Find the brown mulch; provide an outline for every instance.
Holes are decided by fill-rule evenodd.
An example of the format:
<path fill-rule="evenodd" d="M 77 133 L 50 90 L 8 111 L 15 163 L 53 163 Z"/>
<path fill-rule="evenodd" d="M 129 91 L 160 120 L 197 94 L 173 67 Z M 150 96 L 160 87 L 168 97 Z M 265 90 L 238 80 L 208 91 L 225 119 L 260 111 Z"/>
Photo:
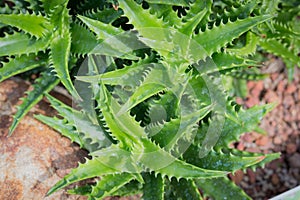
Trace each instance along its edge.
<path fill-rule="evenodd" d="M 281 157 L 266 165 L 265 168 L 259 168 L 254 172 L 248 169 L 246 173 L 239 171 L 232 178 L 236 183 L 244 189 L 246 193 L 256 200 L 263 200 L 268 199 L 295 187 L 300 184 L 300 86 L 300 68 L 295 68 L 294 78 L 292 82 L 288 82 L 287 74 L 284 68 L 281 60 L 273 58 L 269 63 L 269 67 L 264 70 L 271 73 L 270 77 L 264 80 L 248 82 L 248 96 L 244 99 L 238 99 L 239 102 L 246 107 L 274 102 L 278 103 L 275 109 L 266 115 L 261 122 L 261 127 L 268 133 L 264 135 L 253 132 L 244 134 L 237 146 L 238 149 L 253 152 L 261 152 L 266 153 L 281 152 Z"/>

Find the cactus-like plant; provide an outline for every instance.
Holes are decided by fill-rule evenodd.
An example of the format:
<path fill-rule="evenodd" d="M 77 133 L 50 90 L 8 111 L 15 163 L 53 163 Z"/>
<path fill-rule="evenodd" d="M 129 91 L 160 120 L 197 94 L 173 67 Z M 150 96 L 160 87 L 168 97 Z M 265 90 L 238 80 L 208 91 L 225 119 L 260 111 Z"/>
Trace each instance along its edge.
<path fill-rule="evenodd" d="M 298 30 L 290 28 L 282 21 L 277 23 L 284 15 L 275 16 L 278 5 L 289 7 L 288 3 L 278 3 L 268 9 L 264 9 L 271 1 L 264 0 L 260 1 L 195 0 L 165 1 L 154 0 L 140 1 L 82 1 L 78 6 L 74 1 L 22 1 L 16 0 L 14 9 L 13 5 L 3 7 L 0 17 L 1 27 L 14 34 L 7 34 L 0 39 L 0 56 L 4 59 L 10 59 L 0 69 L 0 81 L 20 73 L 37 68 L 41 73 L 34 87 L 20 106 L 10 130 L 13 131 L 19 121 L 41 98 L 61 81 L 68 91 L 73 95 L 81 110 L 75 110 L 49 95 L 47 97 L 53 107 L 58 111 L 62 118 L 54 118 L 38 115 L 37 118 L 60 132 L 90 152 L 90 158 L 56 184 L 48 193 L 48 195 L 72 183 L 88 178 L 101 177 L 95 183 L 70 190 L 70 193 L 85 195 L 92 199 L 100 199 L 109 195 L 124 195 L 142 193 L 143 199 L 200 199 L 206 195 L 219 199 L 250 199 L 244 192 L 228 180 L 227 174 L 240 169 L 255 168 L 278 157 L 278 154 L 264 154 L 244 152 L 230 148 L 230 144 L 238 140 L 242 133 L 254 130 L 259 131 L 258 122 L 274 105 L 256 106 L 247 110 L 236 104 L 223 88 L 225 77 L 250 77 L 245 73 L 249 65 L 258 65 L 248 57 L 254 54 L 258 45 L 267 50 L 278 50 L 279 42 L 271 43 L 266 42 L 285 34 L 284 41 L 289 41 L 295 52 L 300 50 L 292 45 L 299 43 Z M 81 57 L 86 57 L 86 68 L 77 76 L 78 83 L 85 87 L 84 91 L 76 89 L 72 82 L 70 72 L 80 70 Z M 296 65 L 300 59 L 290 52 L 285 52 L 280 54 Z M 292 7 L 294 17 L 298 11 L 298 7 Z M 26 7 L 26 2 L 31 6 Z"/>

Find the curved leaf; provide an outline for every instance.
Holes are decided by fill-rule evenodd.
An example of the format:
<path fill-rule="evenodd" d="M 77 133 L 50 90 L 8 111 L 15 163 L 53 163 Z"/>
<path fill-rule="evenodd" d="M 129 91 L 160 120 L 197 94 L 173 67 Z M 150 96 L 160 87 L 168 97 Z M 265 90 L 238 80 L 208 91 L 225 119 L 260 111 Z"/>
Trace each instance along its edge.
<path fill-rule="evenodd" d="M 187 179 L 198 178 L 208 178 L 224 176 L 228 173 L 227 172 L 215 170 L 203 169 L 190 164 L 180 160 L 174 157 L 169 153 L 165 151 L 147 139 L 142 138 L 143 150 L 136 145 L 132 151 L 133 159 L 141 163 L 144 167 L 150 169 L 148 170 L 153 171 L 157 174 L 160 173 L 163 177 L 168 176 L 170 180 L 172 177 L 176 177 L 178 179 L 183 178 Z"/>
<path fill-rule="evenodd" d="M 13 26 L 14 26 L 24 31 L 37 38 L 40 38 L 46 35 L 49 31 L 53 29 L 53 28 L 47 19 L 47 18 L 41 15 L 36 15 L 27 13 L 25 14 L 0 14 L 0 22 Z"/>
<path fill-rule="evenodd" d="M 59 81 L 55 76 L 54 74 L 48 71 L 44 72 L 43 72 L 41 77 L 37 79 L 35 84 L 33 85 L 34 89 L 31 91 L 29 91 L 26 98 L 24 98 L 22 103 L 18 108 L 17 112 L 14 116 L 14 119 L 10 127 L 9 131 L 9 135 L 11 135 L 15 129 L 22 118 L 28 113 L 31 108 L 35 105 L 43 98 L 44 94 L 52 90 L 59 82 Z"/>
<path fill-rule="evenodd" d="M 76 23 L 73 23 L 71 26 L 71 39 L 72 37 L 71 51 L 72 53 L 81 55 L 85 55 L 91 52 L 98 44 L 98 42 L 94 34 L 82 26 Z"/>
<path fill-rule="evenodd" d="M 70 174 L 66 175 L 63 179 L 58 182 L 47 192 L 47 196 L 48 196 L 58 190 L 63 188 L 72 183 L 89 178 L 93 178 L 93 177 L 111 174 L 117 173 L 118 171 L 109 167 L 109 166 L 103 164 L 100 158 L 94 158 L 91 160 L 87 160 L 84 164 L 80 164 L 77 168 L 72 170 Z"/>
<path fill-rule="evenodd" d="M 237 153 L 236 152 L 235 150 L 227 149 L 223 149 L 219 152 L 213 151 L 215 150 L 210 151 L 208 155 L 202 158 L 199 157 L 199 153 L 200 149 L 196 146 L 192 145 L 185 153 L 183 157 L 188 162 L 202 168 L 208 169 L 231 171 L 233 172 L 239 169 L 245 169 L 250 166 L 254 165 L 264 160 L 267 155 L 265 156 L 262 154 L 257 154 L 245 152 L 245 153 L 241 152 Z"/>
<path fill-rule="evenodd" d="M 56 72 L 62 83 L 75 99 L 80 99 L 80 98 L 74 87 L 70 77 L 69 69 L 68 68 L 68 64 L 70 53 L 71 41 L 71 37 L 69 31 L 69 24 L 68 20 L 69 20 L 68 10 L 65 8 L 61 11 L 62 19 L 60 20 L 59 29 L 54 33 L 55 35 L 50 45 L 51 53 L 51 60 L 54 68 Z"/>
<path fill-rule="evenodd" d="M 44 51 L 47 47 L 50 41 L 49 38 L 41 39 L 42 40 L 37 40 L 26 35 L 21 33 L 15 33 L 11 35 L 7 35 L 4 37 L 0 38 L 0 56 L 28 54 L 31 53 L 36 53 L 39 51 Z"/>
<path fill-rule="evenodd" d="M 188 5 L 189 1 L 187 0 L 145 0 L 149 3 L 162 4 L 169 5 L 184 6 L 188 6 L 189 4 Z"/>
<path fill-rule="evenodd" d="M 31 54 L 29 55 L 22 55 L 19 57 L 15 57 L 17 58 L 10 59 L 10 61 L 6 63 L 7 62 L 2 62 L 3 65 L 1 69 L 0 67 L 0 82 L 1 82 L 6 79 L 13 76 L 30 70 L 46 64 L 46 60 L 43 58 L 38 57 L 37 55 Z"/>
<path fill-rule="evenodd" d="M 236 38 L 256 25 L 265 21 L 271 18 L 273 16 L 269 15 L 264 15 L 262 16 L 252 17 L 240 20 L 233 22 L 228 21 L 226 24 L 221 23 L 220 25 L 207 30 L 205 32 L 201 32 L 193 37 L 206 51 L 208 55 L 212 55 L 212 53 L 217 52 L 219 52 L 222 47 L 231 42 Z"/>
<path fill-rule="evenodd" d="M 102 177 L 100 181 L 99 180 L 95 186 L 92 186 L 92 190 L 89 195 L 89 196 L 93 198 L 90 199 L 99 198 L 104 198 L 104 197 L 112 195 L 115 192 L 120 188 L 135 178 L 134 175 L 133 175 L 129 173 L 123 173 L 119 174 L 110 174 L 103 177 Z"/>

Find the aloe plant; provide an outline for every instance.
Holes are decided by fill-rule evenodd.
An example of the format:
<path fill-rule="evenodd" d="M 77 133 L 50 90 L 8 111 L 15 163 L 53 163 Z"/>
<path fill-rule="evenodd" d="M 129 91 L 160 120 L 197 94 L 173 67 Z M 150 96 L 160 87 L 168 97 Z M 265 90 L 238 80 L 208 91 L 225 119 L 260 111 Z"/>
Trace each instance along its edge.
<path fill-rule="evenodd" d="M 45 95 L 61 117 L 35 116 L 40 120 L 58 131 L 90 152 L 90 157 L 50 189 L 48 195 L 72 183 L 90 178 L 101 177 L 93 184 L 77 187 L 68 192 L 87 196 L 91 199 L 99 199 L 113 195 L 142 194 L 142 199 L 201 199 L 206 195 L 218 199 L 251 199 L 242 190 L 228 180 L 227 174 L 242 169 L 259 167 L 272 160 L 278 158 L 279 154 L 264 154 L 244 152 L 230 148 L 230 144 L 239 140 L 241 134 L 252 130 L 261 131 L 258 126 L 260 119 L 274 106 L 271 104 L 253 107 L 247 110 L 236 104 L 231 96 L 226 92 L 223 81 L 233 77 L 249 78 L 259 76 L 246 73 L 249 65 L 254 66 L 258 63 L 251 58 L 259 45 L 267 49 L 261 34 L 273 30 L 276 10 L 271 8 L 265 12 L 261 7 L 267 6 L 270 1 L 191 1 L 159 1 L 155 0 L 141 1 L 83 1 L 79 5 L 74 1 L 43 1 L 36 3 L 29 1 L 30 7 L 24 7 L 24 1 L 16 1 L 15 13 L 11 7 L 6 7 L 0 17 L 0 22 L 9 26 L 2 25 L 15 33 L 0 38 L 0 56 L 11 57 L 0 69 L 1 81 L 14 75 L 34 69 L 39 69 L 41 73 L 34 88 L 20 106 L 10 130 L 12 132 L 22 117 Z M 47 94 L 60 81 L 73 96 L 80 110 L 68 106 Z M 80 72 L 76 79 L 77 87 L 72 81 L 71 70 Z M 284 52 L 293 63 L 298 62 L 294 54 Z M 82 57 L 86 59 L 84 63 L 84 69 L 79 65 Z M 288 34 L 297 34 L 297 30 L 291 30 Z M 274 50 L 277 43 L 272 43 Z"/>

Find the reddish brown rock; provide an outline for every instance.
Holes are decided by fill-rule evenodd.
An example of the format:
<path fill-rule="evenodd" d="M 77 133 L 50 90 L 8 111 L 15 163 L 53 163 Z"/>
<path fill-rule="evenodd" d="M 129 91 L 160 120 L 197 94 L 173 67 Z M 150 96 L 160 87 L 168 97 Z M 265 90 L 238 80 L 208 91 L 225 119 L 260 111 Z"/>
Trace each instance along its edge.
<path fill-rule="evenodd" d="M 256 175 L 251 169 L 247 169 L 247 175 L 249 176 L 249 180 L 251 184 L 254 184 L 256 180 Z"/>
<path fill-rule="evenodd" d="M 273 185 L 278 185 L 280 181 L 280 180 L 277 174 L 272 174 L 271 179 Z"/>
<path fill-rule="evenodd" d="M 286 151 L 288 154 L 292 154 L 296 152 L 297 150 L 297 145 L 292 143 L 288 143 L 286 147 Z"/>
<path fill-rule="evenodd" d="M 238 143 L 237 148 L 238 150 L 243 151 L 245 148 L 244 144 L 242 143 Z"/>
<path fill-rule="evenodd" d="M 256 140 L 256 144 L 259 146 L 263 146 L 267 145 L 268 141 L 269 143 L 269 138 L 266 136 L 261 136 L 260 138 Z"/>
<path fill-rule="evenodd" d="M 288 107 L 294 104 L 294 100 L 292 96 L 293 95 L 287 95 L 285 96 L 284 97 L 283 102 L 284 106 Z"/>
<path fill-rule="evenodd" d="M 281 103 L 281 99 L 280 98 L 275 92 L 271 90 L 267 90 L 267 91 L 264 98 L 265 99 L 267 103 L 275 103 L 279 104 Z"/>
<path fill-rule="evenodd" d="M 289 94 L 290 94 L 294 93 L 297 89 L 296 85 L 292 83 L 293 84 L 289 84 L 285 92 Z"/>
<path fill-rule="evenodd" d="M 248 81 L 247 83 L 247 87 L 250 91 L 255 85 L 255 82 L 253 81 Z"/>
<path fill-rule="evenodd" d="M 275 196 L 300 184 L 300 136 L 300 83 L 299 68 L 295 68 L 294 79 L 293 83 L 288 83 L 286 70 L 284 70 L 280 73 L 271 74 L 271 78 L 264 80 L 264 87 L 260 96 L 260 104 L 271 102 L 276 102 L 279 104 L 268 115 L 261 120 L 261 127 L 267 132 L 268 142 L 261 137 L 257 137 L 251 133 L 245 134 L 249 137 L 241 137 L 240 146 L 245 146 L 246 151 L 257 152 L 267 152 L 271 153 L 276 152 L 280 152 L 281 154 L 280 158 L 273 161 L 264 168 L 258 168 L 254 175 L 247 172 L 240 184 L 253 199 L 268 199 Z M 248 103 L 252 105 L 257 99 L 256 95 L 250 94 L 255 87 L 255 83 L 251 82 L 251 89 L 247 99 Z M 253 187 L 254 178 L 255 176 L 255 187 Z M 250 192 L 249 188 L 253 188 Z"/>
<path fill-rule="evenodd" d="M 274 144 L 281 144 L 282 140 L 283 139 L 279 136 L 276 136 L 273 140 Z"/>
<path fill-rule="evenodd" d="M 252 97 L 259 97 L 264 87 L 264 84 L 262 80 L 261 81 L 257 81 L 254 86 L 252 90 L 251 89 L 251 93 Z"/>
<path fill-rule="evenodd" d="M 282 93 L 285 91 L 286 85 L 285 81 L 280 81 L 277 86 L 277 92 Z"/>
<path fill-rule="evenodd" d="M 260 102 L 261 101 L 257 98 L 247 98 L 246 102 L 245 103 L 246 107 L 250 108 L 254 106 L 259 104 Z"/>
<path fill-rule="evenodd" d="M 241 170 L 237 170 L 234 174 L 229 174 L 230 179 L 232 180 L 237 184 L 238 184 L 243 180 L 244 174 Z"/>

